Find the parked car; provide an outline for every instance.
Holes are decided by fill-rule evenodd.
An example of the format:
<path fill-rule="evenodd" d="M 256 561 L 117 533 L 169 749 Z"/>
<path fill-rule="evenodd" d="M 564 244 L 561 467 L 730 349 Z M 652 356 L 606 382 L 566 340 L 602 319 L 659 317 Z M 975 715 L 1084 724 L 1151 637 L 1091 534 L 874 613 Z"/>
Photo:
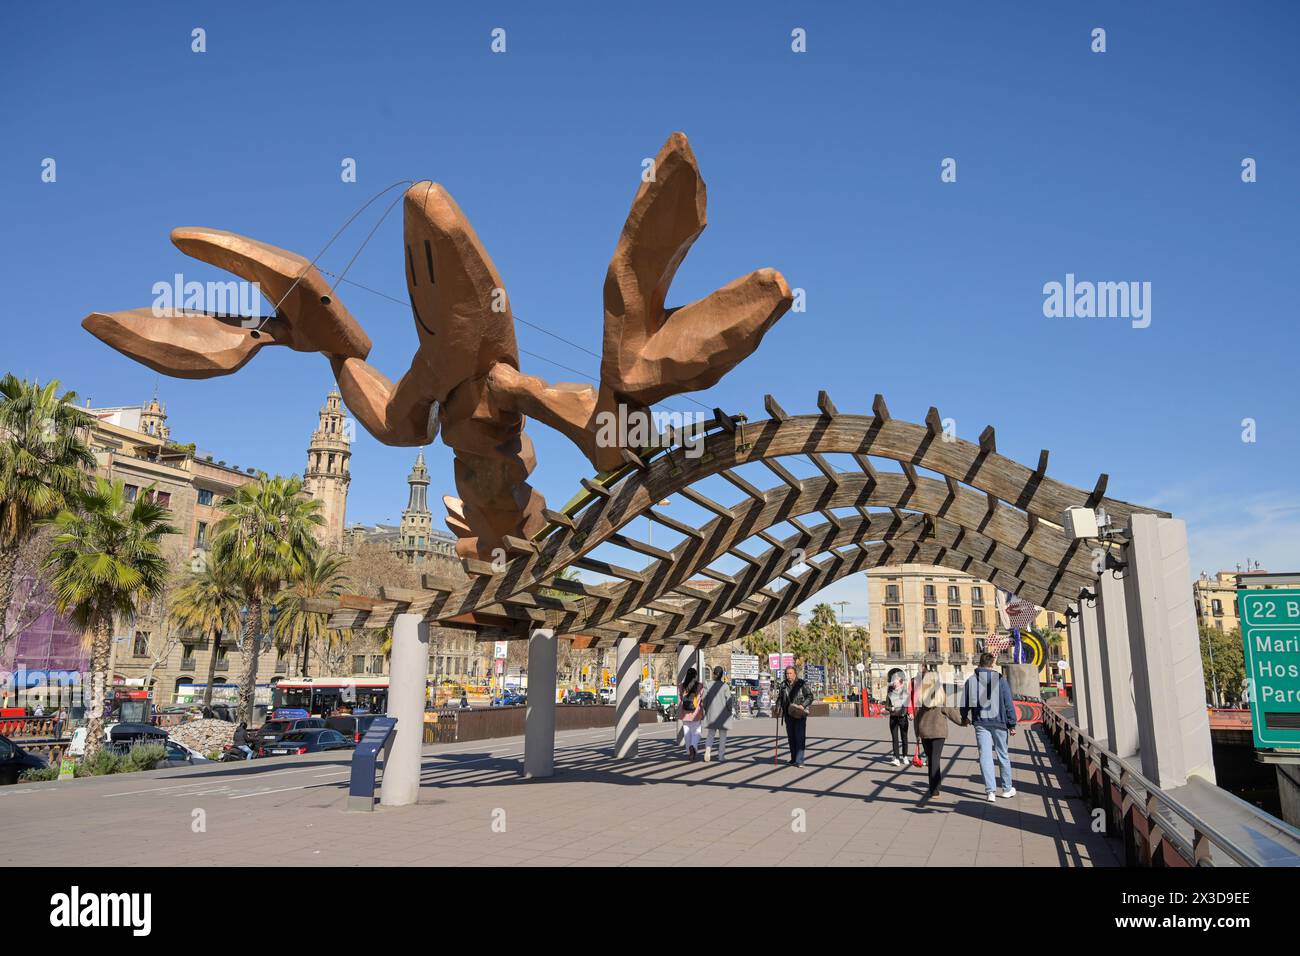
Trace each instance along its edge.
<path fill-rule="evenodd" d="M 162 744 L 169 738 L 166 731 L 151 724 L 126 722 L 105 724 L 104 744 L 118 751 L 123 751 L 141 743 Z M 87 727 L 83 726 L 75 729 L 72 734 L 66 752 L 69 756 L 80 757 L 85 756 Z"/>
<path fill-rule="evenodd" d="M 362 714 L 358 715 L 341 715 L 330 717 L 324 719 L 325 727 L 335 730 L 358 744 L 376 719 L 383 715 L 373 714 Z"/>
<path fill-rule="evenodd" d="M 26 751 L 21 747 L 4 736 L 0 736 L 0 785 L 15 784 L 23 772 L 30 769 L 44 769 L 47 765 L 46 761 L 42 758 Z"/>
<path fill-rule="evenodd" d="M 492 701 L 492 707 L 524 706 L 527 702 L 527 696 L 523 694 L 515 692 L 507 692 Z"/>
<path fill-rule="evenodd" d="M 599 690 L 599 698 L 601 703 L 606 704 L 612 704 L 615 700 L 615 687 L 601 687 Z"/>
<path fill-rule="evenodd" d="M 327 751 L 354 749 L 355 743 L 336 730 L 328 728 L 311 728 L 290 731 L 282 735 L 275 743 L 260 747 L 257 756 L 297 755 Z"/>
<path fill-rule="evenodd" d="M 589 705 L 594 705 L 600 702 L 595 694 L 590 691 L 585 691 L 575 690 L 567 693 L 561 702 L 566 704 Z"/>
<path fill-rule="evenodd" d="M 164 744 L 166 753 L 164 759 L 158 764 L 156 768 L 190 766 L 213 762 L 201 753 L 175 740 L 167 739 Z"/>
<path fill-rule="evenodd" d="M 314 729 L 323 729 L 326 725 L 323 718 L 300 718 L 269 720 L 256 730 L 248 732 L 248 745 L 256 751 L 261 748 L 275 745 L 287 733 L 301 730 Z"/>

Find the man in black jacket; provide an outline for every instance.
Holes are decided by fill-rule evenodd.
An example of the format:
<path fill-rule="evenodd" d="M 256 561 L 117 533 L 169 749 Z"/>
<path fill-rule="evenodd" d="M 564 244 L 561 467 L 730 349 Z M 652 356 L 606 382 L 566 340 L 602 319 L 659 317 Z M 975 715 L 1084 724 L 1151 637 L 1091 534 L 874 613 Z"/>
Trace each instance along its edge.
<path fill-rule="evenodd" d="M 785 668 L 785 676 L 779 688 L 776 712 L 778 716 L 784 717 L 790 754 L 789 763 L 794 766 L 802 766 L 804 762 L 806 735 L 807 715 L 813 701 L 812 691 L 798 674 L 794 666 Z"/>

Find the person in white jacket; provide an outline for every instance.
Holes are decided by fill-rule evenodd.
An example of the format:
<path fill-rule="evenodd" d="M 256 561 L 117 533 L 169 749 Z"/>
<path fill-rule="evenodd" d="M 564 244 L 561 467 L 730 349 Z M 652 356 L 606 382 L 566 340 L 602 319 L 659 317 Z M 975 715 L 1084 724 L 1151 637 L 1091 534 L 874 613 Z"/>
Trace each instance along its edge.
<path fill-rule="evenodd" d="M 704 728 L 706 732 L 705 754 L 704 761 L 709 763 L 712 759 L 713 742 L 716 734 L 718 739 L 717 762 L 724 762 L 727 735 L 733 724 L 733 697 L 730 687 L 724 679 L 724 670 L 720 666 L 714 668 L 712 674 L 713 680 L 705 689 L 703 698 L 704 718 Z"/>

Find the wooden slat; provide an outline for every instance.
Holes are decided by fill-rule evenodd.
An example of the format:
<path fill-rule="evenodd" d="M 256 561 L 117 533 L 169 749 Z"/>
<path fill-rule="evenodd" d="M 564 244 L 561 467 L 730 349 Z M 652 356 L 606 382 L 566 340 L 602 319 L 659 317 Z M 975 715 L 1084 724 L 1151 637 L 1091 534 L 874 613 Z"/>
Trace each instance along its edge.
<path fill-rule="evenodd" d="M 797 491 L 802 490 L 802 485 L 798 479 L 774 458 L 766 458 L 762 460 L 763 465 L 773 472 L 779 479 L 789 486 Z"/>
<path fill-rule="evenodd" d="M 719 475 L 750 497 L 756 500 L 763 500 L 764 492 L 730 469 L 722 469 L 719 473 Z"/>
<path fill-rule="evenodd" d="M 817 405 L 823 416 L 830 418 L 834 417 L 838 414 L 838 410 L 829 396 L 828 392 L 823 390 L 818 392 Z"/>
<path fill-rule="evenodd" d="M 768 394 L 764 396 L 764 406 L 766 411 L 771 418 L 780 421 L 788 420 L 789 416 L 772 395 Z"/>

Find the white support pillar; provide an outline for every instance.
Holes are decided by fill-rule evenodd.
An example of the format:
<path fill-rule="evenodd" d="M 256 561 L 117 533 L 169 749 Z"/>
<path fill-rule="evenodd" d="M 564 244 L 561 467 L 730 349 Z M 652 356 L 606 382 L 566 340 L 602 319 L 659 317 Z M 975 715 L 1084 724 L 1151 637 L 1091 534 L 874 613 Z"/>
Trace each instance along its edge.
<path fill-rule="evenodd" d="M 1203 672 L 1189 566 L 1185 523 L 1181 520 L 1136 513 L 1130 521 L 1124 584 L 1142 774 L 1162 789 L 1180 786 L 1193 774 L 1214 783 L 1215 778 L 1205 696 Z"/>
<path fill-rule="evenodd" d="M 681 686 L 688 670 L 694 667 L 699 675 L 699 649 L 692 645 L 682 643 L 678 650 L 676 680 L 678 687 Z M 685 735 L 679 718 L 677 725 L 675 736 L 676 743 L 680 745 L 683 741 Z"/>
<path fill-rule="evenodd" d="M 391 653 L 387 716 L 398 718 L 394 735 L 384 759 L 380 802 L 382 806 L 403 806 L 416 803 L 419 795 L 424 728 L 423 720 L 429 659 L 429 627 L 420 614 L 399 614 L 394 623 Z"/>
<path fill-rule="evenodd" d="M 554 774 L 557 674 L 557 643 L 553 629 L 539 629 L 531 631 L 528 641 L 528 688 L 525 723 L 524 773 L 527 778 L 549 777 Z"/>
<path fill-rule="evenodd" d="M 1102 680 L 1106 705 L 1107 748 L 1120 757 L 1132 757 L 1138 752 L 1138 734 L 1128 633 L 1124 581 L 1105 570 L 1098 581 L 1098 615 Z"/>
<path fill-rule="evenodd" d="M 640 643 L 636 637 L 623 637 L 617 641 L 617 664 L 615 689 L 616 709 L 615 732 L 615 756 L 619 759 L 631 759 L 637 756 L 639 736 L 639 705 L 641 670 Z"/>
<path fill-rule="evenodd" d="M 1098 741 L 1108 741 L 1107 705 L 1101 655 L 1101 640 L 1098 603 L 1094 593 L 1093 599 L 1084 599 L 1081 594 L 1079 602 L 1079 619 L 1080 649 L 1077 655 L 1086 673 L 1086 681 L 1088 689 L 1087 710 L 1088 733 Z"/>
<path fill-rule="evenodd" d="M 1070 667 L 1074 699 L 1075 719 L 1080 729 L 1086 733 L 1090 732 L 1087 720 L 1088 708 L 1087 700 L 1088 696 L 1087 674 L 1082 646 L 1083 642 L 1081 634 L 1081 617 L 1070 618 L 1067 628 L 1070 651 Z M 1077 605 L 1070 605 L 1071 610 L 1077 609 Z"/>

